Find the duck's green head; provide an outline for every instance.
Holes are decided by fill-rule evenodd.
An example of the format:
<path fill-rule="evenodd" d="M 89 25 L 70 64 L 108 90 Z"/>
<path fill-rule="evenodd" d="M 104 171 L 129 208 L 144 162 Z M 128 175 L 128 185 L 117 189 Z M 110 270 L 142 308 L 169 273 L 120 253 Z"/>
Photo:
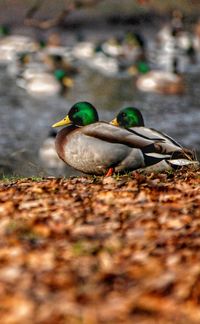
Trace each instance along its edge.
<path fill-rule="evenodd" d="M 97 122 L 99 119 L 98 114 L 95 108 L 91 103 L 87 102 L 78 102 L 72 106 L 68 114 L 65 118 L 51 126 L 54 127 L 58 127 L 71 124 L 78 126 L 84 126 Z"/>
<path fill-rule="evenodd" d="M 129 32 L 128 32 L 125 37 L 125 42 L 130 45 L 135 46 L 139 46 L 139 43 L 135 35 L 133 34 L 135 33 Z"/>
<path fill-rule="evenodd" d="M 128 128 L 139 126 L 144 126 L 144 122 L 143 117 L 141 113 L 137 108 L 133 107 L 127 107 L 120 111 L 116 118 L 109 122 L 113 125 Z"/>
<path fill-rule="evenodd" d="M 54 74 L 55 78 L 59 81 L 64 88 L 68 88 L 73 87 L 74 83 L 74 80 L 70 77 L 68 76 L 66 71 L 62 69 L 56 69 L 54 72 Z"/>
<path fill-rule="evenodd" d="M 5 25 L 1 25 L 0 28 L 0 36 L 8 36 L 10 33 L 10 28 L 9 27 Z"/>
<path fill-rule="evenodd" d="M 63 79 L 66 75 L 66 72 L 62 69 L 56 69 L 54 72 L 55 78 L 59 81 Z"/>
<path fill-rule="evenodd" d="M 150 71 L 150 67 L 148 63 L 145 61 L 139 61 L 138 63 L 137 61 L 136 67 L 137 65 L 137 69 L 139 73 L 144 74 Z"/>
<path fill-rule="evenodd" d="M 39 48 L 42 49 L 43 49 L 47 46 L 47 42 L 43 39 L 39 39 L 38 44 L 39 44 Z"/>

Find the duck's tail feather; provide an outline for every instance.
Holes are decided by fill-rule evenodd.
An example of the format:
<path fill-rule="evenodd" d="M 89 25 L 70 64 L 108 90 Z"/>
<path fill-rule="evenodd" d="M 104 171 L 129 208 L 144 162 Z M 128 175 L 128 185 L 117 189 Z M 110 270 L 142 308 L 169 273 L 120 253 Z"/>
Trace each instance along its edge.
<path fill-rule="evenodd" d="M 199 161 L 185 159 L 183 158 L 179 159 L 177 159 L 167 160 L 167 163 L 173 167 L 175 168 L 178 167 L 193 165 L 193 166 L 197 166 L 199 165 Z"/>
<path fill-rule="evenodd" d="M 184 151 L 182 153 L 181 151 L 173 152 L 173 154 L 164 154 L 152 152 L 146 153 L 143 152 L 144 160 L 145 161 L 145 165 L 148 166 L 158 163 L 163 160 L 164 160 L 171 166 L 175 168 L 177 167 L 193 165 L 197 166 L 200 164 L 199 163 L 195 157 L 193 152 L 189 151 L 186 154 Z"/>
<path fill-rule="evenodd" d="M 188 149 L 184 148 L 181 149 L 183 150 L 177 151 L 172 152 L 171 156 L 172 160 L 177 159 L 185 159 L 191 161 L 195 161 L 197 160 L 195 152 L 192 151 Z"/>
<path fill-rule="evenodd" d="M 167 154 L 166 155 L 158 153 L 153 152 L 149 153 L 144 153 L 143 151 L 144 161 L 146 166 L 149 166 L 157 163 L 163 160 L 166 160 L 171 158 L 171 155 Z"/>
<path fill-rule="evenodd" d="M 157 164 L 150 165 L 144 168 L 137 170 L 147 174 L 149 173 L 156 172 L 170 171 L 180 169 L 183 167 L 191 167 L 195 169 L 199 167 L 199 162 L 197 161 L 190 161 L 186 159 L 176 159 L 172 160 L 162 160 L 156 163 Z"/>

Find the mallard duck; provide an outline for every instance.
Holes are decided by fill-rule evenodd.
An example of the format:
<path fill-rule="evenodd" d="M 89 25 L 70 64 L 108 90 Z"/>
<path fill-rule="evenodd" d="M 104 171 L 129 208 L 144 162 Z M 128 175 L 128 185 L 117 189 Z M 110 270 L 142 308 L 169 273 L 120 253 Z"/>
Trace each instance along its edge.
<path fill-rule="evenodd" d="M 123 54 L 122 45 L 122 39 L 113 37 L 108 40 L 102 43 L 101 48 L 104 53 L 112 57 L 117 57 Z"/>
<path fill-rule="evenodd" d="M 146 59 L 144 54 L 143 56 L 143 51 L 135 37 L 134 39 L 127 37 L 124 41 L 116 39 L 115 38 L 103 43 L 100 47 L 99 51 L 97 51 L 94 57 L 89 62 L 89 66 L 98 70 L 104 74 L 110 76 L 114 75 L 115 76 L 127 76 L 127 77 L 141 73 L 145 73 L 150 70 Z"/>
<path fill-rule="evenodd" d="M 128 74 L 132 76 L 143 75 L 149 72 L 150 71 L 150 67 L 147 61 L 146 60 L 142 60 L 135 63 L 135 64 L 128 67 L 127 72 Z"/>
<path fill-rule="evenodd" d="M 199 55 L 200 49 L 200 20 L 198 20 L 194 27 L 194 45 L 195 49 Z"/>
<path fill-rule="evenodd" d="M 99 52 L 95 54 L 93 58 L 91 58 L 88 62 L 88 66 L 93 69 L 107 76 L 111 76 L 115 75 L 119 73 L 119 67 L 118 60 L 113 57 L 109 57 L 102 52 Z"/>
<path fill-rule="evenodd" d="M 170 155 L 158 154 L 155 156 L 151 157 L 150 152 L 156 152 L 156 145 L 163 143 L 163 139 L 158 137 L 151 139 L 136 132 L 130 132 L 130 131 L 110 124 L 105 122 L 99 122 L 98 114 L 94 106 L 87 102 L 79 102 L 73 105 L 66 117 L 52 126 L 53 127 L 68 126 L 64 128 L 57 134 L 55 144 L 56 150 L 60 158 L 66 163 L 76 169 L 85 173 L 99 175 L 111 174 L 113 172 L 121 172 L 133 170 L 150 165 L 160 161 L 164 158 L 170 157 Z"/>
<path fill-rule="evenodd" d="M 79 42 L 73 47 L 72 52 L 74 58 L 85 62 L 86 61 L 90 60 L 94 55 L 95 53 L 95 44 L 91 42 L 90 42 L 83 41 Z"/>
<path fill-rule="evenodd" d="M 52 96 L 62 94 L 69 88 L 73 86 L 74 82 L 72 78 L 67 75 L 64 70 L 56 70 L 52 73 L 48 71 L 46 66 L 40 63 L 28 67 L 16 81 L 17 85 L 25 90 L 31 95 L 47 96 L 48 95 Z"/>
<path fill-rule="evenodd" d="M 41 71 L 41 63 L 37 62 L 37 53 L 35 52 L 18 52 L 20 53 L 16 53 L 9 65 L 7 65 L 7 73 L 12 77 L 16 77 L 23 73 L 25 71 L 30 69 L 30 68 L 35 72 L 36 69 L 37 71 L 39 67 Z"/>
<path fill-rule="evenodd" d="M 59 81 L 62 87 L 63 92 L 64 91 L 68 89 L 69 88 L 73 87 L 74 83 L 74 81 L 72 77 L 71 78 L 71 74 L 70 71 L 66 71 L 62 69 L 57 69 L 54 71 L 54 75 L 56 79 L 57 80 Z"/>
<path fill-rule="evenodd" d="M 99 52 L 103 53 L 107 59 L 110 58 L 115 59 L 117 65 L 118 64 L 119 66 L 119 70 L 121 71 L 126 69 L 132 66 L 132 65 L 136 65 L 138 61 L 145 61 L 145 46 L 143 38 L 137 33 L 129 32 L 123 36 L 113 37 L 102 43 L 101 45 L 97 47 Z M 134 73 L 135 75 L 135 70 Z"/>
<path fill-rule="evenodd" d="M 0 25 L 0 37 L 4 37 L 9 35 L 10 33 L 10 27 L 7 25 Z"/>
<path fill-rule="evenodd" d="M 38 49 L 38 44 L 31 38 L 26 36 L 18 35 L 9 35 L 0 39 L 0 47 L 1 55 L 0 62 L 4 63 L 5 64 L 11 62 L 14 58 L 17 53 L 22 52 L 32 52 Z"/>
<path fill-rule="evenodd" d="M 18 86 L 24 89 L 31 95 L 45 96 L 49 95 L 51 96 L 59 94 L 62 89 L 61 85 L 51 73 L 45 72 L 40 72 L 33 74 L 35 75 L 27 79 L 22 77 L 21 78 L 17 78 L 16 82 Z"/>
<path fill-rule="evenodd" d="M 147 92 L 155 92 L 161 94 L 167 94 L 171 95 L 178 94 L 183 94 L 185 90 L 185 85 L 182 77 L 176 73 L 163 71 L 153 70 L 143 75 L 139 76 L 136 82 L 136 85 L 139 90 Z"/>
<path fill-rule="evenodd" d="M 78 71 L 74 66 L 74 60 L 72 56 L 71 49 L 66 47 L 46 47 L 42 50 L 40 54 L 40 58 L 51 70 L 60 69 L 68 70 L 70 72 L 74 74 Z"/>
<path fill-rule="evenodd" d="M 152 55 L 152 60 L 157 68 L 158 66 L 162 70 L 169 71 L 173 71 L 173 63 L 175 57 L 177 64 L 178 70 L 183 73 L 189 72 L 189 73 L 193 72 L 194 68 L 193 66 L 196 62 L 195 44 L 195 40 L 193 36 L 190 32 L 185 29 L 181 21 L 180 21 L 175 18 L 175 22 L 168 25 L 161 29 L 157 36 L 155 46 L 152 52 L 154 52 L 154 58 Z"/>
<path fill-rule="evenodd" d="M 125 35 L 125 37 L 122 46 L 122 57 L 129 65 L 135 63 L 139 60 L 143 59 L 146 57 L 145 52 L 145 42 L 143 38 L 140 34 L 130 31 Z"/>
<path fill-rule="evenodd" d="M 193 161 L 194 155 L 190 150 L 184 148 L 177 142 L 173 139 L 167 135 L 156 130 L 152 128 L 148 128 L 144 126 L 144 120 L 142 114 L 138 108 L 132 107 L 128 107 L 123 109 L 118 113 L 117 117 L 110 122 L 112 125 L 122 127 L 139 136 L 146 138 L 146 139 L 155 141 L 159 139 L 159 142 L 154 144 L 155 152 L 146 153 L 146 157 L 151 157 L 149 158 L 158 157 L 159 153 L 161 158 L 163 154 L 163 160 L 167 160 L 170 164 L 175 165 L 185 165 L 192 164 L 197 161 Z"/>
<path fill-rule="evenodd" d="M 114 57 L 109 56 L 105 54 L 101 45 L 95 46 L 95 44 L 90 42 L 80 42 L 76 45 L 75 45 L 72 51 L 73 55 L 74 58 L 81 62 L 82 62 L 90 68 L 99 72 L 107 76 L 111 76 L 115 75 L 119 72 L 119 68 L 117 59 Z"/>

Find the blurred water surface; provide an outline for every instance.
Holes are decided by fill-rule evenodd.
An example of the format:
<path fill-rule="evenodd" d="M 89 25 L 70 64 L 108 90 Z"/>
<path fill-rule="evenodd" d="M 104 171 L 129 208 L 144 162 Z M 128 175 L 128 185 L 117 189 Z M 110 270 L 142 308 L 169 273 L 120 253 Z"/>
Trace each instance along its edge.
<path fill-rule="evenodd" d="M 67 168 L 62 171 L 55 169 L 50 169 L 46 168 L 39 158 L 38 151 L 44 140 L 47 136 L 53 123 L 64 117 L 70 108 L 75 102 L 84 100 L 89 101 L 98 109 L 101 120 L 111 120 L 120 109 L 129 105 L 133 105 L 141 109 L 147 126 L 156 128 L 166 133 L 174 138 L 183 145 L 196 151 L 199 156 L 200 148 L 199 123 L 200 119 L 200 84 L 199 80 L 200 76 L 200 71 L 186 76 L 187 90 L 185 94 L 181 96 L 171 96 L 147 93 L 142 93 L 136 89 L 133 79 L 115 78 L 105 77 L 98 73 L 83 67 L 75 82 L 75 86 L 71 89 L 66 98 L 62 97 L 40 98 L 31 97 L 23 90 L 17 87 L 14 80 L 9 78 L 4 67 L 0 67 L 0 86 L 1 108 L 0 131 L 0 175 L 37 176 L 44 176 L 51 175 L 55 176 L 62 175 L 68 176 L 77 174 L 74 170 Z"/>

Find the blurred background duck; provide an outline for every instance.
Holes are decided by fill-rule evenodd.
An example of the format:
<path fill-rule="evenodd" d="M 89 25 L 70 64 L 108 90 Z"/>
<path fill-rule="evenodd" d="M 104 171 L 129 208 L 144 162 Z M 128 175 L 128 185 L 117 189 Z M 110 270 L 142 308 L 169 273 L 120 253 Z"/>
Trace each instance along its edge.
<path fill-rule="evenodd" d="M 83 62 L 87 62 L 88 60 L 94 56 L 95 52 L 95 44 L 91 42 L 82 40 L 82 41 L 77 42 L 73 47 L 72 50 L 72 54 L 74 58 L 78 60 Z"/>
<path fill-rule="evenodd" d="M 179 11 L 175 10 L 172 14 L 172 18 L 168 25 L 165 25 L 158 33 L 154 45 L 154 49 L 150 50 L 150 58 L 155 67 L 159 68 L 166 71 L 173 72 L 173 64 L 174 58 L 177 62 L 177 66 L 178 70 L 182 73 L 189 72 L 193 72 L 193 68 L 196 62 L 196 58 L 195 41 L 194 36 L 186 27 L 184 23 L 183 14 Z"/>
<path fill-rule="evenodd" d="M 15 58 L 12 63 L 8 65 L 7 69 L 10 76 L 16 77 L 16 84 L 20 87 L 26 90 L 30 95 L 45 96 L 49 95 L 52 96 L 60 94 L 63 95 L 68 89 L 72 87 L 74 83 L 73 79 L 74 75 L 79 71 L 67 62 L 69 61 L 65 56 L 65 48 L 52 47 L 50 52 L 45 43 L 40 41 L 40 49 L 36 51 L 30 53 L 29 51 L 20 52 L 15 54 Z"/>
<path fill-rule="evenodd" d="M 139 76 L 136 82 L 136 85 L 139 90 L 146 92 L 155 92 L 155 93 L 172 95 L 179 94 L 183 94 L 185 91 L 185 85 L 182 77 L 181 76 L 171 72 L 154 70 L 149 72 L 144 75 Z"/>
<path fill-rule="evenodd" d="M 106 76 L 117 76 L 117 75 L 120 71 L 118 61 L 114 57 L 110 57 L 106 55 L 102 52 L 98 52 L 89 60 L 87 65 L 92 69 L 96 70 Z"/>
<path fill-rule="evenodd" d="M 60 93 L 62 88 L 60 84 L 52 74 L 47 72 L 37 72 L 31 77 L 25 78 L 23 77 L 17 78 L 16 82 L 19 87 L 26 90 L 28 94 L 32 95 L 41 96 L 52 96 L 56 95 Z"/>
<path fill-rule="evenodd" d="M 36 52 L 23 51 L 15 54 L 12 60 L 7 66 L 7 72 L 10 77 L 16 77 L 23 73 L 25 71 L 27 71 L 32 70 L 34 74 L 35 72 L 36 71 L 40 70 L 44 71 L 43 70 L 47 71 L 47 68 L 42 64 L 38 58 L 38 53 Z"/>
<path fill-rule="evenodd" d="M 55 37 L 59 37 L 57 34 L 50 34 L 48 40 L 41 39 L 35 44 L 37 45 L 32 51 L 29 47 L 25 47 L 23 50 L 12 51 L 12 59 L 7 66 L 7 69 L 10 76 L 16 76 L 31 65 L 34 64 L 38 72 L 39 66 L 42 71 L 52 71 L 52 72 L 56 69 L 62 69 L 70 71 L 73 74 L 77 73 L 77 68 L 74 67 L 72 63 L 73 59 L 67 47 L 61 46 L 56 45 L 60 45 L 60 41 L 56 38 L 57 40 L 56 42 Z M 19 37 L 24 37 L 23 35 Z"/>
<path fill-rule="evenodd" d="M 107 54 L 103 51 L 102 45 L 101 43 L 97 44 L 95 44 L 91 42 L 86 41 L 82 41 L 80 42 L 79 42 L 73 47 L 72 52 L 73 57 L 80 63 L 83 64 L 91 69 L 97 70 L 99 72 L 107 76 L 111 76 L 116 75 L 119 71 L 118 62 L 115 57 L 112 57 Z"/>
<path fill-rule="evenodd" d="M 185 91 L 185 83 L 183 78 L 177 70 L 177 62 L 175 58 L 173 61 L 173 72 L 158 70 L 151 70 L 145 74 L 138 77 L 136 81 L 136 87 L 140 90 L 146 92 L 153 92 L 161 94 L 175 95 L 175 94 L 179 95 L 184 93 Z"/>
<path fill-rule="evenodd" d="M 88 67 L 92 69 L 96 70 L 106 76 L 112 76 L 117 77 L 123 75 L 129 76 L 135 74 L 136 74 L 136 69 L 132 70 L 130 74 L 128 69 L 140 60 L 145 60 L 144 49 L 144 42 L 142 42 L 142 37 L 140 37 L 135 33 L 125 33 L 127 34 L 113 37 L 106 40 L 97 42 L 95 43 L 84 40 L 84 37 L 80 37 L 76 44 L 72 47 L 72 55 L 74 59 Z"/>
<path fill-rule="evenodd" d="M 0 25 L 0 39 L 9 35 L 10 33 L 10 27 L 7 25 Z"/>
<path fill-rule="evenodd" d="M 76 75 L 79 71 L 77 67 L 75 67 L 73 63 L 74 63 L 72 59 L 67 56 L 63 53 L 54 49 L 53 51 L 42 53 L 44 54 L 42 60 L 43 63 L 48 66 L 49 70 L 52 71 L 58 70 L 62 70 L 66 71 L 72 76 Z"/>
<path fill-rule="evenodd" d="M 7 64 L 12 61 L 16 54 L 20 52 L 32 52 L 38 50 L 38 43 L 32 38 L 28 36 L 18 35 L 10 35 L 10 29 L 6 27 L 2 26 L 1 25 L 0 32 L 1 36 L 0 41 L 0 52 L 1 50 L 0 63 L 3 64 Z"/>
<path fill-rule="evenodd" d="M 101 50 L 107 55 L 111 57 L 120 58 L 120 57 L 126 59 L 127 61 L 132 63 L 139 59 L 143 59 L 144 58 L 145 46 L 145 42 L 143 38 L 140 34 L 136 32 L 129 31 L 124 34 L 125 35 L 113 37 L 105 41 L 101 44 Z"/>
<path fill-rule="evenodd" d="M 16 82 L 18 86 L 26 90 L 30 95 L 43 96 L 52 96 L 65 94 L 65 91 L 72 87 L 74 83 L 73 79 L 69 76 L 66 71 L 62 70 L 56 70 L 52 73 L 45 70 L 45 66 L 43 72 L 38 65 L 38 70 L 31 67 L 23 72 L 21 76 L 17 78 Z"/>
<path fill-rule="evenodd" d="M 74 82 L 73 75 L 72 71 L 61 69 L 57 69 L 54 71 L 54 75 L 57 81 L 58 80 L 60 82 L 61 86 L 61 94 L 64 95 L 68 90 L 74 86 Z"/>
<path fill-rule="evenodd" d="M 200 61 L 200 20 L 198 20 L 194 27 L 194 45 L 196 56 L 197 62 L 199 65 Z"/>
<path fill-rule="evenodd" d="M 124 40 L 122 44 L 122 49 L 123 49 L 121 57 L 125 59 L 123 60 L 126 60 L 127 64 L 132 64 L 140 60 L 146 60 L 146 44 L 144 39 L 140 33 L 130 31 L 125 34 Z"/>
<path fill-rule="evenodd" d="M 123 39 L 120 37 L 113 37 L 109 39 L 108 40 L 103 42 L 100 46 L 96 48 L 96 53 L 97 51 L 97 50 L 101 50 L 103 52 L 108 56 L 113 57 L 118 57 L 123 54 L 122 43 Z"/>
<path fill-rule="evenodd" d="M 121 73 L 125 75 L 130 76 L 136 75 L 139 73 L 145 73 L 146 68 L 148 64 L 147 61 L 145 51 L 145 43 L 139 33 L 132 32 L 128 32 L 124 35 L 119 37 L 114 37 L 102 43 L 101 46 L 97 47 L 96 52 L 96 58 L 101 56 L 101 61 L 98 67 L 103 70 L 104 68 L 109 74 L 109 72 L 117 75 Z M 108 66 L 107 66 L 106 62 L 110 62 L 110 71 Z"/>
<path fill-rule="evenodd" d="M 149 72 L 150 70 L 150 66 L 148 62 L 149 61 L 144 60 L 140 60 L 138 61 L 134 64 L 127 68 L 127 73 L 131 76 L 136 76 L 145 74 Z"/>

